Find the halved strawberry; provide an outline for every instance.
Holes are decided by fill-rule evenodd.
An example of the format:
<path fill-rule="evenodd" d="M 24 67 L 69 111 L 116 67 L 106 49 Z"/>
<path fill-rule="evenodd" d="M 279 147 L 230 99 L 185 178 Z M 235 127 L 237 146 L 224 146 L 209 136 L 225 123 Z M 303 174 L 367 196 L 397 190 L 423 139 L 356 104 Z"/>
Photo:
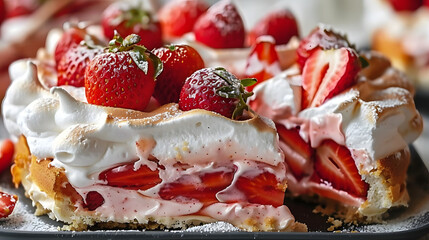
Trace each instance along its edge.
<path fill-rule="evenodd" d="M 297 62 L 301 70 L 303 69 L 306 61 L 316 50 L 321 49 L 323 50 L 336 49 L 343 47 L 347 47 L 354 48 L 354 46 L 348 42 L 347 37 L 323 26 L 319 26 L 312 30 L 310 34 L 301 40 L 298 47 L 296 51 L 298 56 Z"/>
<path fill-rule="evenodd" d="M 299 128 L 288 129 L 282 125 L 276 123 L 276 127 L 281 141 L 285 143 L 294 151 L 305 159 L 312 159 L 314 152 L 310 145 L 311 144 L 304 141 L 299 134 Z M 300 162 L 299 159 L 285 155 L 285 161 L 295 177 L 299 180 L 305 175 L 304 168 L 305 163 Z"/>
<path fill-rule="evenodd" d="M 278 182 L 275 175 L 269 172 L 264 172 L 253 177 L 240 176 L 237 180 L 235 184 L 238 189 L 245 195 L 249 203 L 261 204 L 266 205 L 279 206 L 283 205 L 285 190 L 286 187 L 284 183 Z"/>
<path fill-rule="evenodd" d="M 5 218 L 9 216 L 13 211 L 15 207 L 17 200 L 18 202 L 18 197 L 15 195 L 13 195 L 3 192 L 0 191 L 0 218 Z"/>
<path fill-rule="evenodd" d="M 314 164 L 315 170 L 317 174 L 321 179 L 320 182 L 326 185 L 326 181 L 330 183 L 334 188 L 345 191 L 357 197 L 365 198 L 367 194 L 368 184 L 362 180 L 354 161 L 349 150 L 344 146 L 342 146 L 331 140 L 325 140 L 316 150 L 316 156 Z"/>
<path fill-rule="evenodd" d="M 355 83 L 357 74 L 361 68 L 359 58 L 357 54 L 353 49 L 344 47 L 337 49 L 325 50 L 317 49 L 306 62 L 302 74 L 302 109 L 309 107 L 315 107 L 319 106 L 328 99 L 341 92 Z"/>
<path fill-rule="evenodd" d="M 99 179 L 106 181 L 108 186 L 120 187 L 124 188 L 133 189 L 145 190 L 154 187 L 162 181 L 159 176 L 159 170 L 152 171 L 148 166 L 144 165 L 140 166 L 141 167 L 134 171 L 134 163 L 128 163 L 130 164 L 123 165 L 109 169 L 104 171 L 99 175 Z"/>
<path fill-rule="evenodd" d="M 162 199 L 169 200 L 175 199 L 179 201 L 183 200 L 196 199 L 203 203 L 207 205 L 218 201 L 216 197 L 216 194 L 230 185 L 232 181 L 235 172 L 234 168 L 226 170 L 226 169 L 210 172 L 203 172 L 197 175 L 184 175 L 174 182 L 163 185 L 160 190 L 159 194 Z"/>
<path fill-rule="evenodd" d="M 255 78 L 258 80 L 257 84 L 248 87 L 245 89 L 249 92 L 253 90 L 254 86 L 263 81 L 273 77 L 281 72 L 280 62 L 275 48 L 275 40 L 270 36 L 265 36 L 257 38 L 256 43 L 253 47 L 247 61 L 245 72 L 246 77 Z"/>

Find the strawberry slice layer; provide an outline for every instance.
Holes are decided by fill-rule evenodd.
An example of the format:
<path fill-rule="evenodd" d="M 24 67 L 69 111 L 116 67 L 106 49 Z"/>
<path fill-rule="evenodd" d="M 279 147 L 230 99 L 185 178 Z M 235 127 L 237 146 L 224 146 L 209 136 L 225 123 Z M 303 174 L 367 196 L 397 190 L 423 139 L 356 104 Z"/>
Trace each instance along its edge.
<path fill-rule="evenodd" d="M 252 78 L 256 78 L 258 82 L 257 84 L 266 80 L 280 73 L 281 69 L 279 59 L 275 47 L 275 40 L 270 36 L 264 36 L 258 38 L 255 45 L 252 50 L 247 60 L 245 71 L 246 77 Z M 256 84 L 245 88 L 248 91 L 252 91 Z"/>
<path fill-rule="evenodd" d="M 248 202 L 251 203 L 276 206 L 275 207 L 283 205 L 285 192 L 285 185 L 279 182 L 276 178 L 274 174 L 268 172 L 264 172 L 254 177 L 241 176 L 237 179 L 236 186 L 246 197 Z"/>
<path fill-rule="evenodd" d="M 158 170 L 152 171 L 148 166 L 144 165 L 140 166 L 141 167 L 134 171 L 134 163 L 127 164 L 103 171 L 99 176 L 99 179 L 106 181 L 108 186 L 121 187 L 131 189 L 136 189 L 145 190 L 153 187 L 160 183 L 161 181 Z"/>
<path fill-rule="evenodd" d="M 283 142 L 295 152 L 299 154 L 302 158 L 308 161 L 312 158 L 314 150 L 311 148 L 310 144 L 304 141 L 299 134 L 299 128 L 286 129 L 283 125 L 275 124 L 281 141 Z M 294 176 L 299 180 L 305 175 L 305 163 L 295 156 L 289 156 L 288 152 L 284 150 L 285 154 L 285 161 Z"/>
<path fill-rule="evenodd" d="M 355 83 L 357 74 L 360 69 L 359 57 L 353 49 L 344 47 L 339 49 L 323 50 L 317 49 L 306 62 L 304 67 L 302 76 L 303 78 L 302 87 L 303 91 L 302 102 L 302 109 L 309 107 L 318 107 L 328 99 L 341 92 Z"/>
<path fill-rule="evenodd" d="M 316 150 L 316 156 L 314 164 L 316 173 L 320 179 L 320 184 L 331 184 L 336 189 L 342 190 L 361 198 L 366 198 L 368 188 L 368 184 L 362 180 L 361 176 L 358 171 L 350 152 L 346 147 L 342 146 L 331 140 L 325 140 Z"/>
<path fill-rule="evenodd" d="M 162 199 L 169 200 L 174 199 L 178 201 L 188 201 L 194 199 L 198 200 L 203 203 L 207 205 L 218 201 L 216 197 L 216 194 L 230 185 L 233 179 L 235 171 L 232 167 L 231 169 L 221 169 L 216 171 L 210 172 L 203 172 L 199 174 L 193 175 L 184 175 L 180 177 L 177 181 L 170 183 L 165 184 L 160 188 L 159 195 Z"/>
<path fill-rule="evenodd" d="M 12 195 L 4 192 L 0 192 L 0 218 L 5 218 L 9 216 L 13 211 L 18 200 L 18 198 L 16 195 Z"/>

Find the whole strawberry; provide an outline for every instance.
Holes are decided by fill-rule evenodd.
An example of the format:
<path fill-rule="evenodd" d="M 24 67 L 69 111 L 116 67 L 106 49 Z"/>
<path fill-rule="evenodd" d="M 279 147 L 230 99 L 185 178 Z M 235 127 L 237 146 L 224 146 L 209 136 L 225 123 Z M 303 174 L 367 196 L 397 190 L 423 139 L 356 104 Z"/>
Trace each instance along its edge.
<path fill-rule="evenodd" d="M 283 44 L 287 44 L 293 36 L 299 36 L 298 27 L 296 20 L 293 14 L 289 10 L 285 9 L 282 9 L 272 12 L 262 19 L 256 23 L 252 29 L 249 34 L 249 45 L 253 45 L 256 44 L 256 39 L 261 36 L 265 35 L 269 35 L 273 37 L 277 45 Z"/>
<path fill-rule="evenodd" d="M 61 59 L 66 52 L 72 47 L 79 44 L 79 43 L 85 39 L 86 31 L 85 29 L 74 25 L 65 25 L 65 30 L 61 37 L 60 38 L 55 49 L 54 58 L 57 65 Z"/>
<path fill-rule="evenodd" d="M 138 34 L 141 38 L 140 45 L 144 45 L 148 49 L 152 49 L 157 47 L 161 47 L 163 43 L 160 23 L 154 20 L 150 12 L 142 8 L 142 6 L 133 4 L 128 2 L 115 2 L 105 9 L 102 16 L 102 25 L 105 36 L 109 39 L 113 38 L 115 29 L 121 36 L 127 36 L 131 34 Z"/>
<path fill-rule="evenodd" d="M 239 119 L 242 115 L 243 111 L 249 109 L 246 103 L 248 97 L 250 97 L 254 93 L 245 91 L 244 87 L 249 86 L 255 83 L 256 79 L 244 79 L 240 81 L 233 75 L 223 68 L 219 67 L 220 68 L 205 68 L 197 71 L 188 78 L 187 78 L 180 94 L 179 105 L 179 109 L 186 111 L 194 109 L 204 109 L 210 111 L 216 112 L 226 117 L 234 119 Z"/>
<path fill-rule="evenodd" d="M 203 0 L 173 0 L 166 3 L 161 9 L 158 16 L 161 24 L 163 36 L 169 38 L 180 37 L 186 33 L 191 32 L 197 19 L 207 10 L 208 6 Z"/>
<path fill-rule="evenodd" d="M 89 61 L 99 54 L 103 53 L 103 48 L 95 46 L 91 46 L 87 44 L 80 44 L 78 45 L 74 45 L 64 54 L 59 62 L 58 61 L 57 68 L 58 81 L 57 85 L 71 85 L 77 87 L 84 87 L 84 80 L 85 70 Z"/>
<path fill-rule="evenodd" d="M 179 100 L 180 92 L 186 79 L 197 70 L 204 68 L 204 61 L 196 50 L 190 46 L 186 45 L 171 45 L 155 49 L 153 53 L 159 57 L 163 64 L 163 71 L 158 77 L 153 96 L 157 99 L 160 104 L 164 104 L 172 102 L 178 102 Z"/>
<path fill-rule="evenodd" d="M 132 34 L 124 39 L 117 34 L 111 42 L 107 52 L 96 56 L 89 63 L 85 72 L 85 93 L 88 103 L 99 105 L 132 109 L 141 111 L 145 109 L 153 93 L 155 85 L 155 79 L 162 70 L 162 64 L 158 58 L 142 46 L 135 45 L 141 40 L 138 35 Z"/>
<path fill-rule="evenodd" d="M 238 11 L 233 3 L 228 0 L 222 0 L 211 6 L 196 22 L 193 31 L 195 36 L 195 40 L 213 48 L 240 48 L 244 47 L 245 35 L 245 31 L 243 21 Z"/>

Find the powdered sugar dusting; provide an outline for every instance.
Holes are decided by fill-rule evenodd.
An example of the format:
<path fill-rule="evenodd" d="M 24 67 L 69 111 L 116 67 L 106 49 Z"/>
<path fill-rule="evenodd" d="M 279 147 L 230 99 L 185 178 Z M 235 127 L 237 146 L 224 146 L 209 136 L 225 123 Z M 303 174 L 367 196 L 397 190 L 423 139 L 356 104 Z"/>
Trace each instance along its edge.
<path fill-rule="evenodd" d="M 242 231 L 231 224 L 224 222 L 214 222 L 216 223 L 211 223 L 200 226 L 197 226 L 186 229 L 184 232 L 211 232 L 209 233 L 218 232 L 229 232 Z"/>

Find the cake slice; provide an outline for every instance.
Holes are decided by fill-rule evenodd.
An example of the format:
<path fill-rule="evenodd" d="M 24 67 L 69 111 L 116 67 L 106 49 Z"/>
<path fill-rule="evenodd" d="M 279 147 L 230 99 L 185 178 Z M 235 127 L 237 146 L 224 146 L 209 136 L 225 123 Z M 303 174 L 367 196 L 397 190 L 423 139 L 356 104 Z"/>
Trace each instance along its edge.
<path fill-rule="evenodd" d="M 11 135 L 17 141 L 15 162 L 12 168 L 13 181 L 17 186 L 21 184 L 37 209 L 36 214 L 47 214 L 53 219 L 69 224 L 68 229 L 83 230 L 93 226 L 104 228 L 185 228 L 189 226 L 218 221 L 225 221 L 247 231 L 306 231 L 306 225 L 296 222 L 288 207 L 283 204 L 286 181 L 286 174 L 283 154 L 278 144 L 278 136 L 272 121 L 247 111 L 233 119 L 209 110 L 199 109 L 181 110 L 180 104 L 172 103 L 148 110 L 139 104 L 143 111 L 120 107 L 104 106 L 93 99 L 98 90 L 106 90 L 101 84 L 114 80 L 106 77 L 110 72 L 98 69 L 107 75 L 95 87 L 88 83 L 87 72 L 84 87 L 77 87 L 69 85 L 56 86 L 56 72 L 53 53 L 41 48 L 37 59 L 27 59 L 14 62 L 10 67 L 11 83 L 2 106 L 5 125 Z M 140 67 L 146 69 L 145 82 L 157 74 L 156 57 L 143 48 L 126 45 L 138 39 L 132 38 L 116 38 L 111 43 L 116 50 L 99 54 L 90 60 L 86 69 L 92 69 L 95 60 L 117 58 L 117 62 L 107 65 L 112 69 L 131 69 L 136 59 L 140 66 L 134 70 L 144 72 Z M 240 83 L 235 77 L 224 70 L 202 69 L 209 72 L 217 71 L 217 81 Z M 120 97 L 114 101 L 106 96 L 105 103 L 119 104 Z M 128 60 L 130 48 L 136 54 L 143 54 Z M 122 59 L 122 52 L 128 66 L 117 65 Z M 121 91 L 128 92 L 131 88 L 122 87 Z M 134 106 L 134 101 L 123 102 Z M 100 69 L 105 65 L 94 65 Z M 51 38 L 60 39 L 54 34 Z"/>
<path fill-rule="evenodd" d="M 415 107 L 413 99 L 414 89 L 402 73 L 392 67 L 388 59 L 375 52 L 359 54 L 345 37 L 324 26 L 319 26 L 301 41 L 297 50 L 298 58 L 297 64 L 273 78 L 256 85 L 250 104 L 256 112 L 273 120 L 280 136 L 280 146 L 285 154 L 285 161 L 287 170 L 288 190 L 295 196 L 306 198 L 313 196 L 324 206 L 318 209 L 326 214 L 338 216 L 349 222 L 361 222 L 368 223 L 381 221 L 384 213 L 393 207 L 407 205 L 409 198 L 406 186 L 407 169 L 410 159 L 408 145 L 418 137 L 422 130 L 422 119 Z"/>

